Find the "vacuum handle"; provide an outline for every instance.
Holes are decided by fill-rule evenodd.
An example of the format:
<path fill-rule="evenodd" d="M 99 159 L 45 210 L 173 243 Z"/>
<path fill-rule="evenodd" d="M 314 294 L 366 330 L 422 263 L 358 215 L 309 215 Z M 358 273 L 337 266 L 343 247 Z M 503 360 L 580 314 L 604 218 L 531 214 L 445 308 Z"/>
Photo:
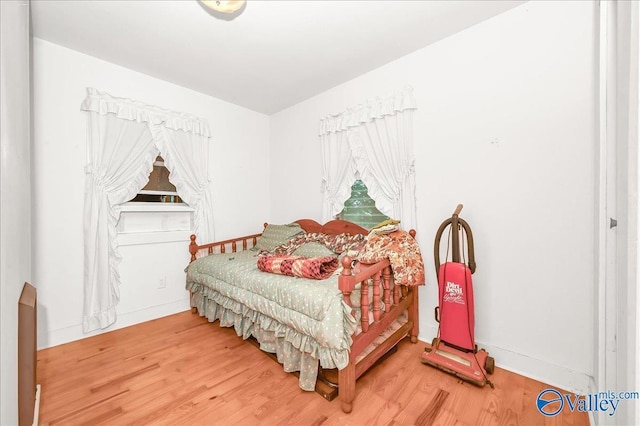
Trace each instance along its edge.
<path fill-rule="evenodd" d="M 452 239 L 452 261 L 460 264 L 459 231 L 459 217 L 458 217 L 463 207 L 463 204 L 458 204 L 452 215 L 452 223 L 451 227 L 452 231 L 451 233 Z"/>
<path fill-rule="evenodd" d="M 452 261 L 455 262 L 460 263 L 460 259 L 458 235 L 458 228 L 459 226 L 463 228 L 467 236 L 467 245 L 468 265 L 473 275 L 476 269 L 474 250 L 473 235 L 468 223 L 464 220 L 457 217 L 456 213 L 459 213 L 462 209 L 463 205 L 459 204 L 454 212 L 454 215 L 450 218 L 446 219 L 440 226 L 437 231 L 434 243 L 434 259 L 436 275 L 439 273 L 440 264 L 440 244 L 442 235 L 447 226 L 452 226 Z"/>

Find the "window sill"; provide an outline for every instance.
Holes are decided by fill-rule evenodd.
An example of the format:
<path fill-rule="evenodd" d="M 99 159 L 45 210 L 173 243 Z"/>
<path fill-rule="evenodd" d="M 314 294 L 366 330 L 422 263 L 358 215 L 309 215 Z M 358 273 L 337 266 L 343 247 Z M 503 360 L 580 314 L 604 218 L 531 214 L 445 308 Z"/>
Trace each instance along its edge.
<path fill-rule="evenodd" d="M 152 232 L 136 232 L 118 233 L 118 242 L 119 246 L 126 246 L 163 243 L 178 242 L 189 242 L 191 231 L 156 231 Z M 185 243 L 185 252 L 187 246 Z"/>
<path fill-rule="evenodd" d="M 137 202 L 128 202 L 120 205 L 121 212 L 194 212 L 194 209 L 185 203 L 169 203 Z"/>
<path fill-rule="evenodd" d="M 149 233 L 153 233 L 166 234 L 167 232 L 180 231 L 188 232 L 194 229 L 194 209 L 183 203 L 161 203 L 129 202 L 120 206 L 120 217 L 116 227 L 118 234 Z M 152 239 L 156 237 L 149 237 Z"/>

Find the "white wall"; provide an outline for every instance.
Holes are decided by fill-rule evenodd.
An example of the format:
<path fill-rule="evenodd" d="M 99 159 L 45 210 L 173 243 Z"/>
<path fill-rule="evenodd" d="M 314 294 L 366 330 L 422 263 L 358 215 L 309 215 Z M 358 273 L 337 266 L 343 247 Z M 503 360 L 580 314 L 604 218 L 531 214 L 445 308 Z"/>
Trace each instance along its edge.
<path fill-rule="evenodd" d="M 31 242 L 30 189 L 31 134 L 30 103 L 30 44 L 29 1 L 0 1 L 0 313 L 0 425 L 18 424 L 17 375 L 17 352 L 18 300 L 25 281 L 31 281 Z"/>
<path fill-rule="evenodd" d="M 165 108 L 189 113 L 205 118 L 209 123 L 213 135 L 211 141 L 211 171 L 216 235 L 218 239 L 258 232 L 269 215 L 269 194 L 260 187 L 269 183 L 269 118 L 263 115 L 39 39 L 34 39 L 34 162 L 33 180 L 34 194 L 34 258 L 33 275 L 39 291 L 39 347 L 46 347 L 85 337 L 81 332 L 83 289 L 83 213 L 85 168 L 86 118 L 79 108 L 88 87 L 93 87 L 119 97 L 127 97 Z M 118 321 L 106 331 L 188 309 L 188 295 L 184 287 L 184 268 L 188 262 L 188 241 L 146 246 L 121 247 L 121 299 L 117 309 Z M 157 289 L 159 277 L 167 276 L 167 288 Z"/>
<path fill-rule="evenodd" d="M 496 359 L 498 365 L 570 389 L 586 391 L 594 366 L 594 310 L 595 278 L 592 273 L 595 256 L 595 122 L 595 4 L 591 2 L 530 2 L 420 50 L 272 116 L 271 127 L 271 209 L 273 221 L 282 222 L 301 217 L 321 217 L 320 156 L 317 133 L 319 119 L 374 97 L 392 94 L 407 84 L 413 86 L 417 103 L 414 138 L 416 161 L 418 208 L 418 238 L 427 267 L 428 286 L 421 291 L 420 339 L 428 342 L 437 333 L 433 313 L 437 292 L 432 249 L 435 230 L 460 202 L 465 205 L 462 214 L 474 231 L 478 269 L 474 277 L 476 301 L 476 338 Z"/>

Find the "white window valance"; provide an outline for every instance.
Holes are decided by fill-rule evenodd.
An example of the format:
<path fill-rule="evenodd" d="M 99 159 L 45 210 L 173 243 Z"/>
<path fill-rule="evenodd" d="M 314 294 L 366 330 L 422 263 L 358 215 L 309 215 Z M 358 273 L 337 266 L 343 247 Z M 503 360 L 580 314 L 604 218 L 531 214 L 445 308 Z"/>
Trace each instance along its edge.
<path fill-rule="evenodd" d="M 211 137 L 208 123 L 204 120 L 189 114 L 177 112 L 155 106 L 145 104 L 139 101 L 126 98 L 114 97 L 107 93 L 99 91 L 94 88 L 87 88 L 87 95 L 81 106 L 81 110 L 95 112 L 101 115 L 113 114 L 118 118 L 154 125 L 161 125 L 169 129 L 178 130 L 196 135 Z"/>
<path fill-rule="evenodd" d="M 118 98 L 89 87 L 81 108 L 88 116 L 87 154 L 84 215 L 84 304 L 83 332 L 88 332 L 111 325 L 116 319 L 115 308 L 119 300 L 120 278 L 118 268 L 120 260 L 116 226 L 120 216 L 122 204 L 132 199 L 147 183 L 156 156 L 161 154 L 179 196 L 194 209 L 194 232 L 207 240 L 213 240 L 213 213 L 209 187 L 208 160 L 209 127 L 205 120 L 191 115 L 172 111 L 124 98 Z"/>
<path fill-rule="evenodd" d="M 379 210 L 390 217 L 401 220 L 405 229 L 416 228 L 415 175 L 415 159 L 413 151 L 413 112 L 416 108 L 416 103 L 411 86 L 407 86 L 400 92 L 385 98 L 375 98 L 336 115 L 331 115 L 320 120 L 320 137 L 323 166 L 322 189 L 324 194 L 323 211 L 323 220 L 330 220 L 343 209 L 344 201 L 350 196 L 350 188 L 357 176 L 365 183 Z"/>
<path fill-rule="evenodd" d="M 320 135 L 348 130 L 350 128 L 356 127 L 362 124 L 370 122 L 376 119 L 381 119 L 386 116 L 392 116 L 407 110 L 412 110 L 416 109 L 416 101 L 413 95 L 413 88 L 408 86 L 400 92 L 385 98 L 376 97 L 336 115 L 330 115 L 320 120 Z"/>

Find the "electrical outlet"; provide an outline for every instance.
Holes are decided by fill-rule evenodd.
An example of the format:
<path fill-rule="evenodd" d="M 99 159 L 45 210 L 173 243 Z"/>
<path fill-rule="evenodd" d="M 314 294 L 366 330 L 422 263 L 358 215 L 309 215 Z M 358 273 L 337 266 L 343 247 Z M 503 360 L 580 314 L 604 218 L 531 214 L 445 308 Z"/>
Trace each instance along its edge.
<path fill-rule="evenodd" d="M 166 277 L 161 277 L 159 281 L 158 288 L 161 289 L 166 288 Z"/>

